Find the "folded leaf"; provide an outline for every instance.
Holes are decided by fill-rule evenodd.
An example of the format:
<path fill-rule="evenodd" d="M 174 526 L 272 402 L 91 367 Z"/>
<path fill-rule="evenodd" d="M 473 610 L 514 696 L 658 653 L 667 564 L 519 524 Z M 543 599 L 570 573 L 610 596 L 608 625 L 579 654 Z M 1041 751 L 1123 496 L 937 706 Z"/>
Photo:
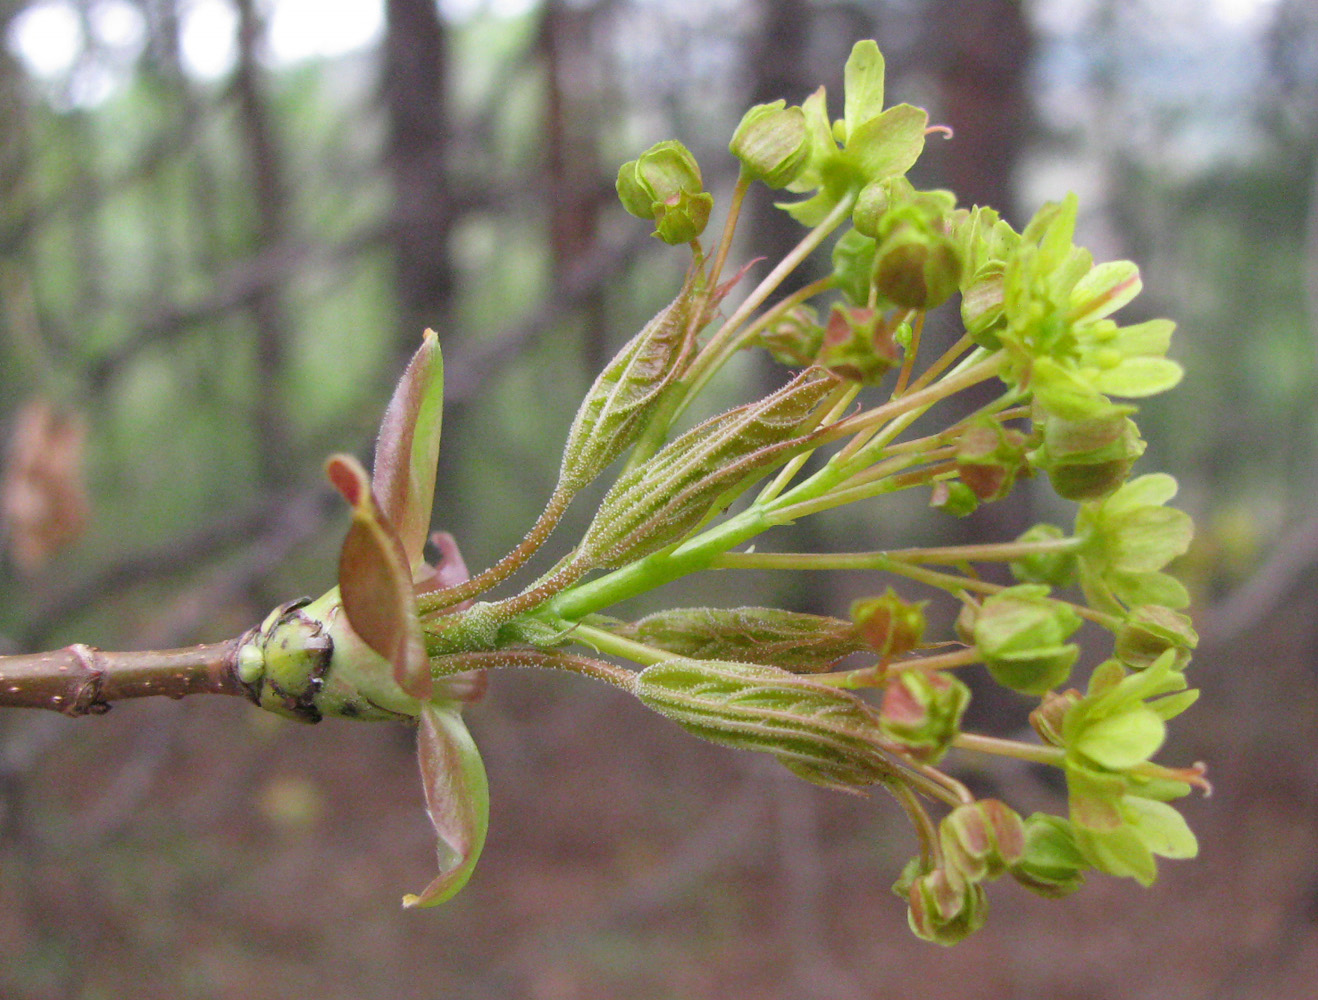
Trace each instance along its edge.
<path fill-rule="evenodd" d="M 625 473 L 609 491 L 580 546 L 581 561 L 601 567 L 619 566 L 659 550 L 695 527 L 729 488 L 747 483 L 811 446 L 809 431 L 816 419 L 816 409 L 841 381 L 816 367 L 802 373 L 790 383 L 769 396 L 703 422 L 670 443 L 647 462 Z"/>
<path fill-rule="evenodd" d="M 420 347 L 413 356 L 385 411 L 376 445 L 371 486 L 383 516 L 397 534 L 408 562 L 413 568 L 420 565 L 423 546 L 428 535 L 440 443 L 443 403 L 443 362 L 435 331 L 426 330 Z"/>
<path fill-rule="evenodd" d="M 327 476 L 352 507 L 352 521 L 340 556 L 339 579 L 343 608 L 354 631 L 369 647 L 392 664 L 395 682 L 409 694 L 420 699 L 428 698 L 431 688 L 429 661 L 413 595 L 412 573 L 401 544 L 392 527 L 382 519 L 364 469 L 351 455 L 332 455 L 326 466 Z"/>
<path fill-rule="evenodd" d="M 574 492 L 588 483 L 629 446 L 643 429 L 655 403 L 676 374 L 682 356 L 694 296 L 689 282 L 674 300 L 625 345 L 598 376 L 578 410 L 567 439 L 559 478 L 561 486 Z"/>
<path fill-rule="evenodd" d="M 404 895 L 404 907 L 427 907 L 440 904 L 455 895 L 468 881 L 484 845 L 488 823 L 489 801 L 488 781 L 479 752 L 467 729 L 456 705 L 446 702 L 429 704 L 422 708 L 418 733 L 418 757 L 429 816 L 438 839 L 437 849 L 440 874 L 421 893 Z"/>

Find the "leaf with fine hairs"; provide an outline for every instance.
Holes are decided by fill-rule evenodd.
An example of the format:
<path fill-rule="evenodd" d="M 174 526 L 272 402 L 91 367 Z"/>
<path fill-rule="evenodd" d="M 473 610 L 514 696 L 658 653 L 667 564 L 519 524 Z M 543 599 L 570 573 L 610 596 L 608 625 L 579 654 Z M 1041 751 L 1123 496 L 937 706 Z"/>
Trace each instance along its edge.
<path fill-rule="evenodd" d="M 559 479 L 561 485 L 575 492 L 592 480 L 640 435 L 662 394 L 677 374 L 686 353 L 686 333 L 693 305 L 693 287 L 689 279 L 677 297 L 620 350 L 599 375 L 578 409 L 565 447 Z"/>
<path fill-rule="evenodd" d="M 698 524 L 730 489 L 743 487 L 813 445 L 810 432 L 818 421 L 818 407 L 841 382 L 837 377 L 817 367 L 807 369 L 786 385 L 762 399 L 710 418 L 668 444 L 647 462 L 623 474 L 602 500 L 598 514 L 580 543 L 581 560 L 602 567 L 616 567 L 641 558 L 677 540 Z"/>
<path fill-rule="evenodd" d="M 426 330 L 421 345 L 413 356 L 394 392 L 383 417 L 376 445 L 371 486 L 384 518 L 396 530 L 409 566 L 414 568 L 420 565 L 423 546 L 428 536 L 440 443 L 443 403 L 443 362 L 437 337 L 433 330 Z"/>
<path fill-rule="evenodd" d="M 354 631 L 373 650 L 392 664 L 395 682 L 409 694 L 422 700 L 429 697 L 431 689 L 429 661 L 414 601 L 411 569 L 399 540 L 391 526 L 381 517 L 365 470 L 353 456 L 333 455 L 326 464 L 327 476 L 352 507 L 352 521 L 341 552 L 339 568 L 339 583 L 343 608 Z"/>
<path fill-rule="evenodd" d="M 440 904 L 455 895 L 469 879 L 484 845 L 488 823 L 489 795 L 486 774 L 477 748 L 464 724 L 458 706 L 448 702 L 427 704 L 422 709 L 418 734 L 418 756 L 429 816 L 438 838 L 438 857 L 440 873 L 421 893 L 404 895 L 404 907 L 427 907 Z"/>

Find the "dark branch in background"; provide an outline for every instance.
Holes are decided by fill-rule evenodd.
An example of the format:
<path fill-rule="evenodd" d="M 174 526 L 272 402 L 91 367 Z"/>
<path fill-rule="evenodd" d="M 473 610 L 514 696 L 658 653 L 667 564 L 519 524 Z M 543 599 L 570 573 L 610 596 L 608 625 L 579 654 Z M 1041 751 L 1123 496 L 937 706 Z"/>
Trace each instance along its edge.
<path fill-rule="evenodd" d="M 37 598 L 24 616 L 33 625 L 14 639 L 24 649 L 45 646 L 68 620 L 110 595 L 198 569 L 247 540 L 243 555 L 234 566 L 215 570 L 206 585 L 234 594 L 250 588 L 278 565 L 297 544 L 313 535 L 341 510 L 319 483 L 304 489 L 273 496 L 160 545 L 126 557 L 77 582 Z M 587 256 L 563 272 L 543 303 L 532 310 L 525 320 L 452 356 L 446 367 L 446 406 L 463 406 L 489 387 L 500 371 L 577 306 L 626 271 L 651 241 L 634 227 L 627 227 L 627 237 L 614 238 L 594 248 Z M 183 636 L 189 632 L 180 622 L 169 631 Z"/>
<path fill-rule="evenodd" d="M 447 144 L 453 137 L 449 110 L 446 31 L 434 0 L 387 0 L 382 99 L 389 124 L 384 166 L 392 178 L 394 193 L 391 233 L 395 257 L 395 281 L 400 308 L 399 342 L 410 351 L 420 330 L 428 326 L 444 332 L 455 285 L 450 249 L 451 232 L 455 219 Z"/>
<path fill-rule="evenodd" d="M 254 245 L 261 249 L 281 245 L 288 231 L 288 210 L 284 168 L 259 75 L 256 50 L 264 31 L 253 0 L 238 0 L 238 59 L 233 82 L 240 109 L 240 134 L 245 146 L 256 214 Z M 269 286 L 253 294 L 247 304 L 256 332 L 257 369 L 262 383 L 255 396 L 254 409 L 261 481 L 268 486 L 277 485 L 286 474 L 287 441 L 286 416 L 282 386 L 288 332 L 278 286 Z"/>
<path fill-rule="evenodd" d="M 242 541 L 249 541 L 249 548 L 259 550 L 275 539 L 295 534 L 303 538 L 311 534 L 337 507 L 326 492 L 318 488 L 269 498 L 237 514 L 219 519 L 197 530 L 114 562 L 87 578 L 37 599 L 26 615 L 33 625 L 16 639 L 26 649 L 46 645 L 66 621 L 110 595 L 118 595 L 131 588 L 195 570 L 232 549 Z M 286 548 L 271 564 L 262 563 L 263 573 L 272 568 L 287 552 Z"/>

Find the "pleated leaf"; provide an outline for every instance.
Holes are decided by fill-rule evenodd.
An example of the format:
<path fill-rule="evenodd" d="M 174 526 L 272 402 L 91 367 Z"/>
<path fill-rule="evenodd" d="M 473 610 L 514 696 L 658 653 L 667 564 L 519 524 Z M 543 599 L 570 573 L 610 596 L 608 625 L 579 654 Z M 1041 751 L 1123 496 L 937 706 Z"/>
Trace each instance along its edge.
<path fill-rule="evenodd" d="M 845 656 L 868 648 L 851 621 L 768 608 L 743 607 L 734 609 L 684 608 L 661 611 L 615 631 L 622 635 L 680 656 L 703 660 L 728 660 L 769 665 L 797 673 L 825 672 Z"/>
<path fill-rule="evenodd" d="M 883 781 L 893 770 L 876 746 L 880 733 L 875 712 L 851 694 L 770 666 L 726 661 L 683 659 L 667 660 L 646 668 L 636 677 L 636 694 L 645 705 L 699 737 L 728 747 L 771 753 L 802 778 L 833 787 L 853 788 Z"/>
<path fill-rule="evenodd" d="M 559 476 L 560 486 L 575 491 L 586 485 L 637 439 L 654 407 L 679 370 L 692 304 L 692 291 L 689 283 L 674 300 L 620 350 L 597 378 L 581 404 L 568 435 Z"/>
<path fill-rule="evenodd" d="M 813 367 L 773 394 L 706 421 L 671 442 L 646 463 L 625 473 L 609 491 L 581 544 L 581 559 L 595 566 L 615 567 L 647 555 L 677 540 L 698 524 L 726 491 L 767 472 L 809 446 L 817 407 L 841 381 L 834 376 Z"/>

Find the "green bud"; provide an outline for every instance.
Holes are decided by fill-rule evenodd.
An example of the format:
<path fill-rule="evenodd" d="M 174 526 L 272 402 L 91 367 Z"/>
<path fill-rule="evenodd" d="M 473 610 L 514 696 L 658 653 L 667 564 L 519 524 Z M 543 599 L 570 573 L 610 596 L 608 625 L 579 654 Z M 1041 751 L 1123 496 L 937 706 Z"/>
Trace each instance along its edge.
<path fill-rule="evenodd" d="M 864 702 L 847 692 L 769 666 L 713 660 L 674 659 L 647 667 L 636 676 L 634 692 L 645 705 L 699 737 L 729 747 L 771 753 L 798 775 L 827 786 L 850 788 L 868 785 L 889 778 L 893 769 L 876 746 L 879 731 L 874 713 Z"/>
<path fill-rule="evenodd" d="M 875 241 L 861 234 L 856 229 L 849 229 L 836 243 L 831 254 L 834 282 L 853 306 L 863 307 L 869 304 L 876 248 Z"/>
<path fill-rule="evenodd" d="M 699 237 L 706 227 L 713 207 L 713 197 L 707 193 L 691 193 L 683 191 L 677 196 L 674 204 L 665 203 L 655 213 L 656 230 L 654 234 L 670 245 L 679 245 L 690 242 Z"/>
<path fill-rule="evenodd" d="M 904 308 L 926 310 L 939 306 L 958 290 L 961 264 L 953 241 L 945 234 L 909 224 L 896 229 L 880 243 L 876 258 L 874 282 L 880 294 L 896 305 Z"/>
<path fill-rule="evenodd" d="M 1074 581 L 1076 571 L 1077 557 L 1073 552 L 1041 552 L 1027 555 L 1008 564 L 1013 575 L 1020 583 L 1045 584 L 1059 588 L 1066 587 Z M 1066 533 L 1058 526 L 1047 523 L 1039 523 L 1017 537 L 1017 541 L 1025 543 L 1059 540 L 1066 537 Z"/>
<path fill-rule="evenodd" d="M 998 683 L 1025 694 L 1040 695 L 1065 681 L 1079 653 L 1078 647 L 1064 642 L 1082 624 L 1079 617 L 1068 605 L 1049 599 L 1046 586 L 1018 585 L 987 598 L 980 608 L 974 624 L 974 640 L 990 673 Z"/>
<path fill-rule="evenodd" d="M 869 183 L 860 190 L 853 213 L 853 223 L 855 230 L 865 236 L 873 238 L 878 236 L 881 222 L 893 200 L 894 188 L 910 190 L 912 185 L 903 177 Z"/>
<path fill-rule="evenodd" d="M 970 487 L 958 480 L 941 480 L 934 484 L 931 491 L 930 506 L 957 517 L 967 516 L 975 511 L 979 505 L 978 498 Z"/>
<path fill-rule="evenodd" d="M 730 152 L 739 159 L 748 174 L 775 189 L 784 188 L 798 177 L 808 161 L 811 148 L 808 140 L 804 113 L 800 107 L 785 107 L 785 101 L 780 100 L 775 103 L 756 105 L 745 113 L 730 142 Z"/>
<path fill-rule="evenodd" d="M 1020 861 L 1024 848 L 1024 827 L 1018 814 L 997 799 L 985 799 L 956 808 L 941 821 L 939 830 L 942 849 L 948 866 L 957 870 L 967 881 L 978 882 L 998 877 L 1009 867 Z"/>
<path fill-rule="evenodd" d="M 896 326 L 891 319 L 871 309 L 837 304 L 832 307 L 824 333 L 819 363 L 839 377 L 864 384 L 877 384 L 890 369 L 901 360 L 901 351 L 895 340 Z"/>
<path fill-rule="evenodd" d="M 304 599 L 286 603 L 274 609 L 255 632 L 246 641 L 238 658 L 241 665 L 240 678 L 253 701 L 261 707 L 276 714 L 306 722 L 318 722 L 323 714 L 315 703 L 333 655 L 333 643 L 322 622 L 306 614 L 303 609 L 311 602 Z"/>
<path fill-rule="evenodd" d="M 962 482 L 970 488 L 980 502 L 992 502 L 1006 496 L 1012 488 L 1019 473 L 1027 468 L 1024 455 L 1025 436 L 1019 432 L 1003 427 L 1001 423 L 987 416 L 970 423 L 960 435 L 956 459 L 958 474 Z"/>
<path fill-rule="evenodd" d="M 664 141 L 652 147 L 635 160 L 627 162 L 620 168 L 616 186 L 621 203 L 631 215 L 656 222 L 656 235 L 673 246 L 685 243 L 699 236 L 706 226 L 712 205 L 712 197 L 703 191 L 703 184 L 698 164 L 685 145 L 675 141 Z"/>
<path fill-rule="evenodd" d="M 1046 898 L 1061 898 L 1079 889 L 1084 883 L 1084 871 L 1089 865 L 1077 846 L 1072 825 L 1064 818 L 1042 813 L 1034 813 L 1024 820 L 1024 846 L 1022 856 L 1010 866 L 1010 874 L 1022 886 Z"/>
<path fill-rule="evenodd" d="M 1002 264 L 991 264 L 982 269 L 962 290 L 961 315 L 966 331 L 978 345 L 994 350 L 1001 348 L 1001 340 L 997 333 L 1005 324 L 1004 297 L 1004 270 Z"/>
<path fill-rule="evenodd" d="M 1064 746 L 1063 725 L 1066 714 L 1070 707 L 1082 699 L 1081 693 L 1075 689 L 1069 689 L 1064 692 L 1046 691 L 1042 696 L 1039 706 L 1031 711 L 1028 718 L 1031 726 L 1044 741 L 1054 746 Z"/>
<path fill-rule="evenodd" d="M 750 662 L 777 667 L 796 673 L 816 673 L 826 671 L 844 657 L 867 647 L 852 623 L 834 618 L 767 608 L 746 607 L 733 609 L 693 608 L 668 609 L 648 616 L 631 625 L 613 629 L 617 633 L 680 656 L 704 660 L 724 660 Z"/>
<path fill-rule="evenodd" d="M 1043 422 L 1043 444 L 1029 456 L 1033 463 L 1047 472 L 1056 492 L 1065 499 L 1080 501 L 1098 499 L 1111 493 L 1123 483 L 1136 459 L 1143 453 L 1145 446 L 1136 426 L 1121 410 L 1109 415 L 1072 420 L 1049 415 Z"/>
<path fill-rule="evenodd" d="M 922 640 L 926 625 L 925 608 L 927 601 L 915 603 L 906 602 L 890 588 L 882 596 L 858 600 L 851 605 L 850 616 L 861 639 L 886 662 L 902 655 L 917 647 Z"/>
<path fill-rule="evenodd" d="M 885 689 L 880 712 L 880 725 L 885 736 L 924 762 L 935 763 L 941 758 L 960 731 L 961 720 L 971 698 L 969 688 L 957 678 L 941 672 L 909 669 L 894 672 Z"/>
<path fill-rule="evenodd" d="M 806 367 L 815 363 L 822 345 L 824 333 L 823 327 L 819 324 L 817 314 L 810 306 L 800 305 L 788 311 L 776 322 L 759 334 L 757 343 L 767 349 L 779 363 L 792 367 Z"/>
<path fill-rule="evenodd" d="M 1156 605 L 1143 605 L 1133 609 L 1116 633 L 1115 656 L 1133 669 L 1145 669 L 1167 650 L 1175 649 L 1182 666 L 1188 661 L 1190 651 L 1197 646 L 1198 638 L 1189 618 L 1168 608 Z"/>
<path fill-rule="evenodd" d="M 983 888 L 980 884 L 961 878 L 959 874 L 943 868 L 938 868 L 912 879 L 906 891 L 908 906 L 908 923 L 913 933 L 924 940 L 947 946 L 959 943 L 983 925 L 987 911 L 987 899 Z"/>

